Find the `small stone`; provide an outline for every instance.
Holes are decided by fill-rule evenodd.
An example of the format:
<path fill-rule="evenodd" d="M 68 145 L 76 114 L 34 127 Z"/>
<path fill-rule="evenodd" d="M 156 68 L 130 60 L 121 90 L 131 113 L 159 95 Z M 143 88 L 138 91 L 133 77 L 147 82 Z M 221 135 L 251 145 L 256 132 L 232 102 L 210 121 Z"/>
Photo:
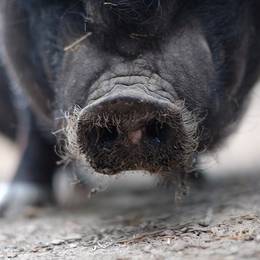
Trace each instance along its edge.
<path fill-rule="evenodd" d="M 253 241 L 254 240 L 254 236 L 250 235 L 248 236 L 246 236 L 244 240 L 247 241 Z"/>
<path fill-rule="evenodd" d="M 31 251 L 31 252 L 36 253 L 41 249 L 38 247 L 34 247 L 36 248 L 32 248 Z"/>
<path fill-rule="evenodd" d="M 206 221 L 202 221 L 198 223 L 201 227 L 207 227 L 211 224 L 210 223 Z"/>
<path fill-rule="evenodd" d="M 256 219 L 256 215 L 252 214 L 247 215 L 243 216 L 243 219 L 248 220 L 255 220 Z"/>
<path fill-rule="evenodd" d="M 255 241 L 256 240 L 258 242 L 260 242 L 260 234 L 256 235 Z"/>
<path fill-rule="evenodd" d="M 172 249 L 175 251 L 181 251 L 185 249 L 187 245 L 186 242 L 182 241 L 177 241 L 173 244 Z"/>
<path fill-rule="evenodd" d="M 70 244 L 69 247 L 73 249 L 78 247 L 78 245 L 76 244 Z"/>
<path fill-rule="evenodd" d="M 188 231 L 188 227 L 184 227 L 180 230 L 182 233 L 186 233 Z"/>
<path fill-rule="evenodd" d="M 233 246 L 230 248 L 230 252 L 233 254 L 234 254 L 238 253 L 239 249 L 237 246 Z"/>
<path fill-rule="evenodd" d="M 7 256 L 7 258 L 15 258 L 19 255 L 16 253 L 9 253 Z"/>
<path fill-rule="evenodd" d="M 60 245 L 64 243 L 66 241 L 57 239 L 55 240 L 54 240 L 50 243 L 53 245 Z"/>
<path fill-rule="evenodd" d="M 82 239 L 82 235 L 78 234 L 72 234 L 68 236 L 63 240 L 72 241 L 81 240 Z"/>

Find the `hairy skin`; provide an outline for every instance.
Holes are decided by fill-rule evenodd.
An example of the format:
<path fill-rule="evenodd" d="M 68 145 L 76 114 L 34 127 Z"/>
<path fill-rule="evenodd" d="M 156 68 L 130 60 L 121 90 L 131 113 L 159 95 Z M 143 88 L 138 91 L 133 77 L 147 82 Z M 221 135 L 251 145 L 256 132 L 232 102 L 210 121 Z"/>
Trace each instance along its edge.
<path fill-rule="evenodd" d="M 173 175 L 191 171 L 197 156 L 202 151 L 214 149 L 234 128 L 247 103 L 247 97 L 259 75 L 260 53 L 260 22 L 258 16 L 260 9 L 259 1 L 233 0 L 194 0 L 164 0 L 113 0 L 109 1 L 95 0 L 70 1 L 62 0 L 40 0 L 14 1 L 2 0 L 0 4 L 0 21 L 1 57 L 9 78 L 15 98 L 22 100 L 28 105 L 21 109 L 29 120 L 19 123 L 26 126 L 28 143 L 14 183 L 21 182 L 29 183 L 40 188 L 45 187 L 50 188 L 57 158 L 52 148 L 55 144 L 51 132 L 57 129 L 64 134 L 61 138 L 70 157 L 87 161 L 96 171 L 107 174 L 114 174 L 124 170 L 141 169 Z M 39 153 L 35 153 L 33 147 L 40 147 Z M 39 163 L 44 166 L 39 170 Z"/>

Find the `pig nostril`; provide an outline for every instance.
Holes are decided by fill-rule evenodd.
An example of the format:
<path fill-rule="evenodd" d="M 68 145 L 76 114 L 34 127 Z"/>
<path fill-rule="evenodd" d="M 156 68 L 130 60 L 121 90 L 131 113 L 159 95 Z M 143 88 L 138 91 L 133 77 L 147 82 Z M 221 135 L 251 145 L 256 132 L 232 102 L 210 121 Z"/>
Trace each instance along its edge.
<path fill-rule="evenodd" d="M 170 127 L 168 125 L 157 120 L 151 120 L 146 126 L 146 137 L 154 143 L 159 144 L 166 141 L 169 134 Z"/>
<path fill-rule="evenodd" d="M 100 131 L 100 142 L 105 144 L 106 143 L 111 143 L 115 141 L 118 137 L 118 131 L 116 127 L 112 127 L 110 128 L 101 128 Z"/>
<path fill-rule="evenodd" d="M 92 130 L 88 135 L 88 139 L 95 143 L 95 145 L 106 145 L 111 144 L 114 142 L 115 142 L 119 135 L 116 127 L 104 128 L 99 127 L 92 129 Z"/>

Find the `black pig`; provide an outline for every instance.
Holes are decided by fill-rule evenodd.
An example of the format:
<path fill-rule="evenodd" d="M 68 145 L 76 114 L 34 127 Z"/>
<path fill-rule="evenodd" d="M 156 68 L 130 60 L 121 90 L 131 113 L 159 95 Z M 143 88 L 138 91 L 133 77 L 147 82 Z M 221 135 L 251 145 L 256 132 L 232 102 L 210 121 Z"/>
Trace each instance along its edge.
<path fill-rule="evenodd" d="M 53 174 L 57 166 L 58 157 L 54 148 L 56 142 L 52 132 L 61 133 L 60 137 L 62 149 L 69 158 L 78 159 L 89 163 L 97 172 L 110 175 L 129 170 L 146 170 L 153 173 L 184 176 L 193 169 L 197 156 L 200 152 L 213 149 L 230 133 L 245 107 L 248 94 L 258 78 L 260 59 L 260 4 L 257 0 L 81 0 L 1 0 L 0 5 L 1 16 L 0 21 L 1 58 L 9 79 L 11 91 L 16 102 L 24 105 L 18 107 L 18 121 L 23 130 L 26 142 L 21 161 L 9 192 L 2 204 L 3 208 L 15 204 L 29 204 L 46 200 L 50 197 Z M 0 120 L 5 121 L 5 115 Z"/>

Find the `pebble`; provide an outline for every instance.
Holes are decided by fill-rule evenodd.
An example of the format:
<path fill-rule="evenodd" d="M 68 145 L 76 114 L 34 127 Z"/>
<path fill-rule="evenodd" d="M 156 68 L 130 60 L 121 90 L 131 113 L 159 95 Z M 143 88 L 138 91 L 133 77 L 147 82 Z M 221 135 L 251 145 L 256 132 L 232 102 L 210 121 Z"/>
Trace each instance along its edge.
<path fill-rule="evenodd" d="M 57 239 L 55 240 L 54 240 L 50 243 L 53 245 L 60 245 L 64 243 L 66 241 Z"/>
<path fill-rule="evenodd" d="M 260 242 L 260 234 L 256 235 L 255 241 L 256 240 L 258 242 Z"/>
<path fill-rule="evenodd" d="M 9 253 L 8 255 L 7 253 L 7 258 L 14 258 L 18 257 L 18 254 L 16 253 Z"/>
<path fill-rule="evenodd" d="M 73 249 L 73 248 L 77 248 L 79 246 L 76 244 L 70 244 L 69 247 Z"/>
<path fill-rule="evenodd" d="M 72 234 L 68 236 L 63 240 L 69 241 L 73 241 L 80 240 L 82 239 L 82 235 L 78 234 Z"/>

